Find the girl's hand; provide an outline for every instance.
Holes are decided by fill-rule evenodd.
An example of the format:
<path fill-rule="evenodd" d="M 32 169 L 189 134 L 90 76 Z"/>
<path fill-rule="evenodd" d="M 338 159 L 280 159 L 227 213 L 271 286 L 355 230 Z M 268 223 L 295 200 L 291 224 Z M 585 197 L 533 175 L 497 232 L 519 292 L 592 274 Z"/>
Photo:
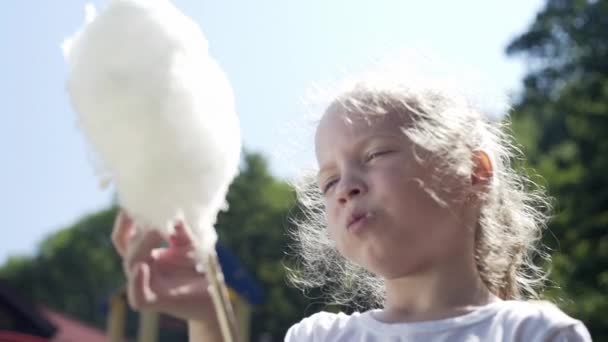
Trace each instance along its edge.
<path fill-rule="evenodd" d="M 132 220 L 122 209 L 117 217 L 112 234 L 112 240 L 116 249 L 123 260 L 123 265 L 127 280 L 127 291 L 129 304 L 135 310 L 149 310 L 165 313 L 179 318 L 198 322 L 210 327 L 217 326 L 215 312 L 211 299 L 207 290 L 208 285 L 203 274 L 199 273 L 195 270 L 195 263 L 192 257 L 193 246 L 190 238 L 182 224 L 176 225 L 175 232 L 168 240 L 168 247 L 159 247 L 164 240 L 159 232 L 152 230 L 144 230 L 135 226 Z"/>

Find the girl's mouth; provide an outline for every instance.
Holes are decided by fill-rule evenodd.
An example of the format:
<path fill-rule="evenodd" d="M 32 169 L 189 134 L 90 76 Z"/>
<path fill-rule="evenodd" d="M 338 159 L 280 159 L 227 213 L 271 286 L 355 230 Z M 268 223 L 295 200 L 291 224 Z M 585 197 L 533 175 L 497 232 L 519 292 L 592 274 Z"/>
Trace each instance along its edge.
<path fill-rule="evenodd" d="M 351 214 L 347 224 L 347 230 L 354 232 L 357 232 L 361 230 L 369 221 L 372 217 L 372 215 L 368 212 L 353 212 L 355 213 Z"/>

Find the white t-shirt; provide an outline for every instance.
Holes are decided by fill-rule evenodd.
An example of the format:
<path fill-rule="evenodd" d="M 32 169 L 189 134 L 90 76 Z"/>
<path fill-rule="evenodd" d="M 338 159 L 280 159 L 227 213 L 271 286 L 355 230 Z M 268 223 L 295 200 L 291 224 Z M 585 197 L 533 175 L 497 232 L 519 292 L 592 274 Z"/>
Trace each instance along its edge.
<path fill-rule="evenodd" d="M 348 315 L 341 313 L 320 312 L 304 319 L 290 328 L 285 336 L 285 342 L 299 342 L 303 341 L 361 342 L 381 341 L 400 342 L 436 341 L 441 342 L 456 341 L 535 341 L 567 342 L 592 341 L 589 333 L 583 323 L 568 316 L 552 304 L 546 303 L 515 301 L 497 301 L 463 315 L 440 320 L 404 323 L 384 323 L 374 318 L 380 310 L 374 310 Z"/>

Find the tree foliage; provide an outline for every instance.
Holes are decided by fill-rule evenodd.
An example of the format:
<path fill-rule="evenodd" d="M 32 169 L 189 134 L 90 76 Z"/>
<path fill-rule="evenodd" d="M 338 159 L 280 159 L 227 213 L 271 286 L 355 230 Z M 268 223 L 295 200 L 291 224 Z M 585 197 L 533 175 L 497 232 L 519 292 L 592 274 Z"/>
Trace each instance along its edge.
<path fill-rule="evenodd" d="M 546 242 L 554 249 L 552 278 L 561 288 L 554 288 L 547 293 L 559 302 L 567 312 L 584 321 L 590 330 L 595 340 L 608 340 L 608 273 L 608 141 L 606 134 L 608 130 L 608 0 L 548 0 L 527 31 L 514 39 L 506 50 L 509 55 L 523 55 L 529 63 L 529 71 L 524 80 L 524 88 L 513 114 L 513 127 L 519 140 L 523 144 L 531 164 L 544 178 L 549 191 L 556 199 L 556 212 Z"/>
<path fill-rule="evenodd" d="M 33 301 L 64 312 L 101 327 L 105 327 L 104 303 L 110 293 L 120 288 L 124 281 L 120 260 L 111 246 L 110 235 L 116 209 L 111 208 L 85 217 L 70 227 L 59 231 L 43 241 L 36 256 L 32 257 L 11 257 L 0 271 L 0 276 Z"/>
<path fill-rule="evenodd" d="M 287 234 L 290 225 L 289 216 L 295 212 L 295 194 L 288 184 L 271 176 L 264 158 L 256 154 L 247 154 L 240 176 L 236 178 L 231 187 L 227 199 L 230 207 L 227 212 L 220 213 L 217 226 L 220 240 L 236 254 L 247 269 L 251 271 L 263 286 L 265 293 L 265 303 L 255 308 L 252 323 L 252 340 L 256 341 L 265 336 L 273 341 L 283 341 L 287 329 L 302 318 L 310 308 L 308 302 L 298 290 L 287 286 L 285 265 L 289 262 L 285 254 L 289 241 Z"/>

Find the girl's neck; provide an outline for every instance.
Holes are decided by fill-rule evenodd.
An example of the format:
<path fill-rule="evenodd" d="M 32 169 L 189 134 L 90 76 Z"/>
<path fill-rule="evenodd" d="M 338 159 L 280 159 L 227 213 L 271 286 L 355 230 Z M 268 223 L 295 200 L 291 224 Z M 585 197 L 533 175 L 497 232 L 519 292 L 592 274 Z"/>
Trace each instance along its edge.
<path fill-rule="evenodd" d="M 500 300 L 500 299 L 491 293 L 480 278 L 474 263 L 469 262 L 464 265 L 457 265 L 452 262 L 422 273 L 395 279 L 389 279 L 385 281 L 386 291 L 386 300 L 384 309 L 377 315 L 377 319 L 387 323 L 414 321 L 436 320 L 464 314 L 473 310 L 478 307 Z"/>

